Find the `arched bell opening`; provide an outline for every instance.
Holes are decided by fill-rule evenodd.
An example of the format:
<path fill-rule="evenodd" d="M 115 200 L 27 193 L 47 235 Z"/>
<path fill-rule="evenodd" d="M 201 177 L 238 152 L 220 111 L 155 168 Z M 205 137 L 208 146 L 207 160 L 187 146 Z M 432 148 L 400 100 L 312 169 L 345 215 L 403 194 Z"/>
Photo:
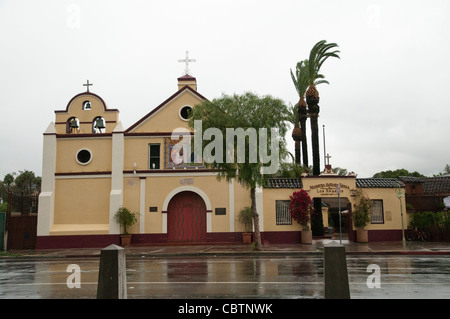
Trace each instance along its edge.
<path fill-rule="evenodd" d="M 106 126 L 105 125 L 105 120 L 103 117 L 99 116 L 95 117 L 92 123 L 92 133 L 105 133 Z"/>

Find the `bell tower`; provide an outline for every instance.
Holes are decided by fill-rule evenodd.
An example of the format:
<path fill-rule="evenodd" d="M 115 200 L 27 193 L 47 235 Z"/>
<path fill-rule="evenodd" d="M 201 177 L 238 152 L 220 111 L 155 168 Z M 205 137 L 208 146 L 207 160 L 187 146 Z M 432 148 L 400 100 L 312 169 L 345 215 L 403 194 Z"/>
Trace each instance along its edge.
<path fill-rule="evenodd" d="M 87 134 L 112 133 L 119 120 L 118 115 L 119 111 L 116 109 L 108 109 L 102 98 L 96 94 L 90 92 L 89 87 L 94 84 L 88 82 L 82 86 L 86 86 L 86 92 L 78 94 L 71 99 L 67 105 L 65 110 L 55 110 L 56 119 L 55 122 L 56 134 Z"/>

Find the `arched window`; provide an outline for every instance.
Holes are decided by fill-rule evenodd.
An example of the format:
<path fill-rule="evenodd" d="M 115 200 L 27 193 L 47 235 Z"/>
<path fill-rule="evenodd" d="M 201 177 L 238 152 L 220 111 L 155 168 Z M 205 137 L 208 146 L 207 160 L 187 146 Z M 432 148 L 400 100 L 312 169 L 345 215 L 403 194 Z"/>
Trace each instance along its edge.
<path fill-rule="evenodd" d="M 105 133 L 105 127 L 106 125 L 104 117 L 98 116 L 96 117 L 95 117 L 92 123 L 92 133 Z"/>
<path fill-rule="evenodd" d="M 75 117 L 71 117 L 67 120 L 66 125 L 66 133 L 70 134 L 71 133 L 77 133 L 79 130 L 80 125 L 79 120 L 79 119 Z"/>
<path fill-rule="evenodd" d="M 87 100 L 83 102 L 83 110 L 91 110 L 91 102 Z"/>

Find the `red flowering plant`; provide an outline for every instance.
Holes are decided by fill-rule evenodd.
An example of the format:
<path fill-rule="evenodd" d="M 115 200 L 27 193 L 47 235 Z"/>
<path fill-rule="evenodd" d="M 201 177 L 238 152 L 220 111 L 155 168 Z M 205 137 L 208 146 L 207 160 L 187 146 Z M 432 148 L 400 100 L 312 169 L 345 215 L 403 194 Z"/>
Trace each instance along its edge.
<path fill-rule="evenodd" d="M 312 200 L 306 191 L 302 189 L 302 190 L 294 192 L 292 196 L 290 196 L 290 200 L 289 210 L 292 217 L 295 220 L 303 227 L 303 230 L 309 230 L 309 223 L 311 219 L 311 215 L 314 211 L 312 205 Z"/>

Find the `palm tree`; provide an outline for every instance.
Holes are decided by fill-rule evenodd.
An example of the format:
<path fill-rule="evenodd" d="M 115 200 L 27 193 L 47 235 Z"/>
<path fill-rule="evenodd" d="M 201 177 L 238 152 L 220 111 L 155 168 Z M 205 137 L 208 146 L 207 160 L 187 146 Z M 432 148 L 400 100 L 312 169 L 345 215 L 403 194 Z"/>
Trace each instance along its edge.
<path fill-rule="evenodd" d="M 302 153 L 303 165 L 308 166 L 308 152 L 307 148 L 306 127 L 306 121 L 308 116 L 307 105 L 305 98 L 305 94 L 310 84 L 309 67 L 309 60 L 305 60 L 297 63 L 295 76 L 291 68 L 291 76 L 295 87 L 299 96 L 299 101 L 296 105 L 298 110 L 298 120 L 300 124 L 300 129 L 301 141 Z M 328 81 L 324 80 L 324 76 L 317 73 L 313 81 L 314 85 L 316 86 L 322 83 L 328 83 Z M 295 140 L 293 131 L 293 139 Z M 294 125 L 295 128 L 295 122 Z"/>
<path fill-rule="evenodd" d="M 318 104 L 319 102 L 319 94 L 315 86 L 320 83 L 325 83 L 329 84 L 319 72 L 322 65 L 329 57 L 334 57 L 339 58 L 338 54 L 340 51 L 336 50 L 329 53 L 329 50 L 338 46 L 336 43 L 327 43 L 324 39 L 315 44 L 310 53 L 308 66 L 309 84 L 308 90 L 306 92 L 306 100 L 308 107 L 308 112 L 311 120 L 312 142 L 313 164 L 313 175 L 320 175 L 320 163 L 319 140 L 318 116 L 320 109 Z"/>
<path fill-rule="evenodd" d="M 307 149 L 306 128 L 307 110 L 307 106 L 305 100 L 305 92 L 308 87 L 309 83 L 308 66 L 307 68 L 308 60 L 297 62 L 295 76 L 291 68 L 291 74 L 292 80 L 299 96 L 299 101 L 296 105 L 297 109 L 297 123 L 300 123 L 300 133 L 296 137 L 292 136 L 296 143 L 296 151 L 295 156 L 296 163 L 300 163 L 300 141 L 298 144 L 298 152 L 297 149 L 297 143 L 296 138 L 299 138 L 301 140 L 301 144 L 303 163 L 306 166 L 308 166 L 308 153 Z"/>
<path fill-rule="evenodd" d="M 320 175 L 320 162 L 319 139 L 318 117 L 320 109 L 318 104 L 319 102 L 319 94 L 316 88 L 317 83 L 328 83 L 323 75 L 319 73 L 321 67 L 326 60 L 330 57 L 334 57 L 339 58 L 339 50 L 329 51 L 338 45 L 335 43 L 327 43 L 324 39 L 315 44 L 310 53 L 308 65 L 309 83 L 309 87 L 306 93 L 306 100 L 308 107 L 308 111 L 311 122 L 312 145 L 313 161 L 313 175 Z M 321 213 L 313 214 L 311 221 L 311 228 L 313 232 L 313 235 L 319 236 L 323 235 L 323 218 Z M 321 212 L 322 209 L 321 198 L 313 198 L 315 212 Z"/>

